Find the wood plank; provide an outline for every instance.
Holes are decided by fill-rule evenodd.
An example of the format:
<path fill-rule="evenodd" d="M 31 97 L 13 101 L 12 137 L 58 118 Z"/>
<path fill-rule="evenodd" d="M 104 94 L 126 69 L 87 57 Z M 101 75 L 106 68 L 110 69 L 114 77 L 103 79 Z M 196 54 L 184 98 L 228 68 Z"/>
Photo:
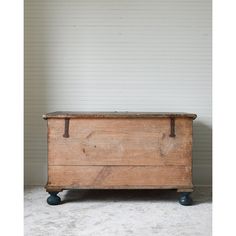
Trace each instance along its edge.
<path fill-rule="evenodd" d="M 180 188 L 180 186 L 177 190 L 177 192 L 193 192 L 193 187 L 189 188 L 182 188 L 184 187 Z"/>
<path fill-rule="evenodd" d="M 168 118 L 158 119 L 148 119 L 74 119 L 70 121 L 69 128 L 69 138 L 63 138 L 65 122 L 61 119 L 52 119 L 48 120 L 48 159 L 49 165 L 183 165 L 190 166 L 192 161 L 192 120 L 188 119 L 176 118 L 175 125 L 176 138 L 169 137 L 170 131 L 170 121 Z"/>
<path fill-rule="evenodd" d="M 48 113 L 44 115 L 43 116 L 44 119 L 57 118 L 108 118 L 158 118 L 177 117 L 196 119 L 197 115 L 192 113 L 176 112 L 81 112 L 61 111 L 56 111 L 58 112 L 54 112 Z"/>
<path fill-rule="evenodd" d="M 51 188 L 55 187 L 70 188 L 76 187 L 77 188 L 113 188 L 138 186 L 147 187 L 159 188 L 161 185 L 163 189 L 164 188 L 170 186 L 176 186 L 176 188 L 180 188 L 181 186 L 184 188 L 192 188 L 192 171 L 191 167 L 179 166 L 111 166 L 48 166 L 48 181 L 47 188 Z"/>
<path fill-rule="evenodd" d="M 174 189 L 178 192 L 189 192 L 193 192 L 193 185 L 184 186 L 174 185 L 164 185 L 166 186 L 160 185 L 140 185 L 134 186 L 136 185 L 131 186 L 123 185 L 125 186 L 119 185 L 121 186 L 80 186 L 76 185 L 70 186 L 54 186 L 47 184 L 46 183 L 45 189 L 49 192 L 51 191 L 60 192 L 64 190 L 86 189 L 105 189 L 103 190 L 110 189 L 118 190 L 125 189 L 133 190 L 138 189 Z M 179 188 L 181 188 L 181 190 L 179 191 Z"/>

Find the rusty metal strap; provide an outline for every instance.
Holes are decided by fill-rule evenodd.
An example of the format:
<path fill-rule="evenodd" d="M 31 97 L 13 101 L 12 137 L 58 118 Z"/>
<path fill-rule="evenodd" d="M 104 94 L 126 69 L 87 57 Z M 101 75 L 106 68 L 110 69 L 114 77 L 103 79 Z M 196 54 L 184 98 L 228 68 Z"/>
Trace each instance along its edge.
<path fill-rule="evenodd" d="M 172 117 L 170 119 L 170 135 L 168 136 L 173 137 L 177 136 L 175 134 L 175 119 L 176 118 Z"/>
<path fill-rule="evenodd" d="M 69 118 L 65 118 L 65 124 L 63 137 L 65 138 L 69 138 L 69 123 L 70 119 Z"/>
<path fill-rule="evenodd" d="M 170 119 L 170 135 L 168 136 L 172 137 L 176 137 L 175 132 L 175 119 L 176 118 L 172 117 Z M 65 124 L 63 137 L 65 138 L 69 138 L 69 123 L 70 119 L 69 118 L 65 118 Z"/>

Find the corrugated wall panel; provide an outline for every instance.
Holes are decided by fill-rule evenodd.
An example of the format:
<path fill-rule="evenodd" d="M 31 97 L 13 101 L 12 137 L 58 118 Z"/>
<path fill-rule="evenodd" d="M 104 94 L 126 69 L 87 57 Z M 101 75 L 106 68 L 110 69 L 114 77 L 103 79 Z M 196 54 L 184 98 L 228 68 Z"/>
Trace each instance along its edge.
<path fill-rule="evenodd" d="M 194 124 L 194 182 L 198 184 L 211 184 L 211 50 L 211 0 L 81 0 L 25 0 L 25 183 L 30 184 L 44 184 L 46 180 L 46 123 L 41 117 L 43 113 L 59 110 L 94 111 L 180 111 L 198 113 L 198 118 Z"/>

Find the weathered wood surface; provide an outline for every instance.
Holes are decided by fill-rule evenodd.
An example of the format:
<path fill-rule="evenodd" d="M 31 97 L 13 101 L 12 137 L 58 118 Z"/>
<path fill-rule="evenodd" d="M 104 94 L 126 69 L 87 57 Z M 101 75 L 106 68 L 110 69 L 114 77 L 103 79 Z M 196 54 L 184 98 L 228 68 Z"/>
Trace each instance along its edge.
<path fill-rule="evenodd" d="M 54 186 L 46 184 L 45 188 L 47 192 L 51 192 L 55 191 L 56 192 L 60 192 L 64 190 L 83 189 L 115 189 L 119 190 L 124 189 L 131 189 L 129 190 L 136 189 L 173 189 L 177 190 L 177 192 L 193 192 L 193 185 L 184 186 L 172 185 L 140 185 L 118 186 L 89 186 L 67 185 L 63 186 L 63 185 L 58 186 Z M 179 190 L 180 187 L 180 191 Z"/>
<path fill-rule="evenodd" d="M 115 114 L 107 113 L 74 113 L 59 113 L 47 114 L 48 122 L 48 182 L 46 186 L 47 191 L 60 191 L 64 189 L 82 188 L 113 189 L 136 189 L 140 188 L 149 189 L 163 188 L 177 189 L 181 192 L 190 192 L 192 188 L 192 122 L 194 116 L 179 114 L 174 116 L 174 114 L 134 113 L 130 114 L 124 113 Z M 175 118 L 175 137 L 170 137 L 171 126 L 170 123 L 170 116 Z M 69 118 L 68 135 L 63 135 L 65 131 L 65 118 Z"/>
<path fill-rule="evenodd" d="M 60 111 L 56 112 L 48 113 L 44 115 L 43 116 L 44 119 L 55 118 L 156 118 L 175 117 L 179 117 L 195 119 L 197 116 L 196 114 L 188 113 L 174 112 L 176 113 L 170 112 L 73 112 L 67 111 L 69 112 L 63 111 Z"/>
<path fill-rule="evenodd" d="M 191 167 L 181 166 L 49 166 L 49 172 L 47 188 L 50 189 L 62 187 L 69 188 L 77 187 L 80 188 L 126 188 L 134 186 L 138 187 L 139 186 L 143 188 L 154 187 L 156 188 L 158 186 L 163 188 L 172 186 L 173 189 L 175 186 L 179 188 L 182 186 L 182 188 L 191 188 L 192 184 L 191 179 L 192 171 Z"/>
<path fill-rule="evenodd" d="M 177 192 L 181 192 L 179 193 L 184 192 L 193 192 L 193 187 L 189 188 L 183 188 L 179 187 L 178 189 L 177 187 Z"/>
<path fill-rule="evenodd" d="M 74 119 L 70 121 L 69 128 L 69 138 L 63 138 L 65 124 L 63 119 L 48 119 L 48 161 L 49 165 L 165 165 L 182 165 L 191 166 L 192 158 L 192 120 L 187 118 L 176 118 L 175 125 L 176 138 L 169 137 L 170 133 L 170 118 L 159 119 L 152 118 L 148 119 Z"/>

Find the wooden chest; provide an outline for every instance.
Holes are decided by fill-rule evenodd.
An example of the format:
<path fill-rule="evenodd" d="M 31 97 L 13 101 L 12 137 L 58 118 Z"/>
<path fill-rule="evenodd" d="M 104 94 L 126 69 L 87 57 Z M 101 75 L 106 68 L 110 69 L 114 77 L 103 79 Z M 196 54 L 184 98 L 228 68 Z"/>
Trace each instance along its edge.
<path fill-rule="evenodd" d="M 91 112 L 87 113 L 83 112 L 55 112 L 44 115 L 43 118 L 47 120 L 48 126 L 48 180 L 46 188 L 50 195 L 47 201 L 52 205 L 56 205 L 60 203 L 60 199 L 56 194 L 65 189 L 167 189 L 176 189 L 181 192 L 179 200 L 182 205 L 191 205 L 191 200 L 189 193 L 193 190 L 192 179 L 192 123 L 196 116 L 195 114 L 183 113 L 160 113 L 100 112 Z"/>

